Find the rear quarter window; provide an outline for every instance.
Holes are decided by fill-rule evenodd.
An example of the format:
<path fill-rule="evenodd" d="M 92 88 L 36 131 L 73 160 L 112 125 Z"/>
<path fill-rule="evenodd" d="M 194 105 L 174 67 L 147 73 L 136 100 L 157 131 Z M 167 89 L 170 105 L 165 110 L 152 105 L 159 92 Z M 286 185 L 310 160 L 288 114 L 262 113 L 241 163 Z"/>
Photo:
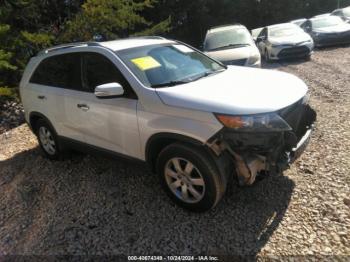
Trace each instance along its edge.
<path fill-rule="evenodd" d="M 39 65 L 36 69 L 31 78 L 30 83 L 62 88 L 80 90 L 82 89 L 81 78 L 81 59 L 80 54 L 76 53 L 72 53 L 68 54 L 58 55 L 44 59 Z"/>

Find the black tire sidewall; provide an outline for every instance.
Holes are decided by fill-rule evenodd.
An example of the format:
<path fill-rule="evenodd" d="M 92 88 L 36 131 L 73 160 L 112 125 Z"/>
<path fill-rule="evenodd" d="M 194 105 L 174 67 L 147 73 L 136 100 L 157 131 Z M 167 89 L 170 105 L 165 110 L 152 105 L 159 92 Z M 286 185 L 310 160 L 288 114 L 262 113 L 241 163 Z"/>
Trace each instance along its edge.
<path fill-rule="evenodd" d="M 215 165 L 214 161 L 210 157 L 204 150 L 202 152 L 194 146 L 193 150 L 187 146 L 182 145 L 178 144 L 175 144 L 168 147 L 161 152 L 158 158 L 157 163 L 156 169 L 162 185 L 164 189 L 171 199 L 180 206 L 192 211 L 199 212 L 203 212 L 208 210 L 212 208 L 217 204 L 220 192 L 220 184 L 221 182 L 219 172 Z M 187 160 L 194 164 L 196 168 L 200 171 L 205 183 L 205 194 L 202 200 L 197 203 L 185 203 L 175 196 L 168 186 L 165 177 L 164 171 L 165 167 L 168 161 L 173 158 L 182 158 Z"/>
<path fill-rule="evenodd" d="M 61 159 L 61 151 L 60 149 L 58 137 L 54 129 L 44 120 L 39 119 L 35 126 L 35 133 L 37 137 L 39 144 L 42 150 L 46 157 L 52 160 L 57 160 Z M 40 139 L 39 132 L 40 127 L 44 127 L 48 129 L 49 130 L 54 141 L 55 142 L 56 150 L 54 155 L 49 154 L 44 148 Z"/>

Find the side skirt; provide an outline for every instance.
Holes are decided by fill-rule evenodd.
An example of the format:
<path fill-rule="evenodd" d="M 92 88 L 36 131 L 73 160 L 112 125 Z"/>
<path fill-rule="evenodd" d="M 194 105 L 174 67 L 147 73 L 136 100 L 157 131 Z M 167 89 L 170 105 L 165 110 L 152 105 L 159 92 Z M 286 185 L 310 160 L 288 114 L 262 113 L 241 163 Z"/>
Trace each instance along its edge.
<path fill-rule="evenodd" d="M 62 147 L 69 150 L 70 149 L 89 154 L 97 156 L 101 156 L 107 158 L 128 162 L 129 163 L 138 164 L 146 167 L 147 165 L 145 161 L 140 159 L 139 159 L 119 153 L 109 150 L 95 146 L 68 138 L 67 137 L 59 136 L 59 140 Z"/>

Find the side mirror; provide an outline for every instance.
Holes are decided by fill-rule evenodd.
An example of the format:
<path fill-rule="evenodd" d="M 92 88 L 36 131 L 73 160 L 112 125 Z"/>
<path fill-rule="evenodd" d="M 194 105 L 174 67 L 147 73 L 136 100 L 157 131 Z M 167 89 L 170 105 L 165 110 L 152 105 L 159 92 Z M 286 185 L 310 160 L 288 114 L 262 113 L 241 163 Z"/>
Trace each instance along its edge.
<path fill-rule="evenodd" d="M 97 98 L 103 99 L 120 97 L 124 95 L 124 88 L 118 83 L 107 83 L 109 84 L 104 84 L 96 87 L 94 93 Z"/>

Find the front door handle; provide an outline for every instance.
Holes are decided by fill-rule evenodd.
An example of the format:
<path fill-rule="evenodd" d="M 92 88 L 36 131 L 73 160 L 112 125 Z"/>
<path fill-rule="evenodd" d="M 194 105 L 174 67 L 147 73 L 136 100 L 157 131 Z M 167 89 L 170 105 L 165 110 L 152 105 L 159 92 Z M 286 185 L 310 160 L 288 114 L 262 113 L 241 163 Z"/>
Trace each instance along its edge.
<path fill-rule="evenodd" d="M 42 100 L 46 99 L 46 97 L 42 95 L 40 95 L 39 94 L 38 99 Z"/>
<path fill-rule="evenodd" d="M 84 111 L 88 111 L 90 109 L 88 105 L 84 104 L 78 104 L 77 106 L 78 108 L 83 110 Z"/>

